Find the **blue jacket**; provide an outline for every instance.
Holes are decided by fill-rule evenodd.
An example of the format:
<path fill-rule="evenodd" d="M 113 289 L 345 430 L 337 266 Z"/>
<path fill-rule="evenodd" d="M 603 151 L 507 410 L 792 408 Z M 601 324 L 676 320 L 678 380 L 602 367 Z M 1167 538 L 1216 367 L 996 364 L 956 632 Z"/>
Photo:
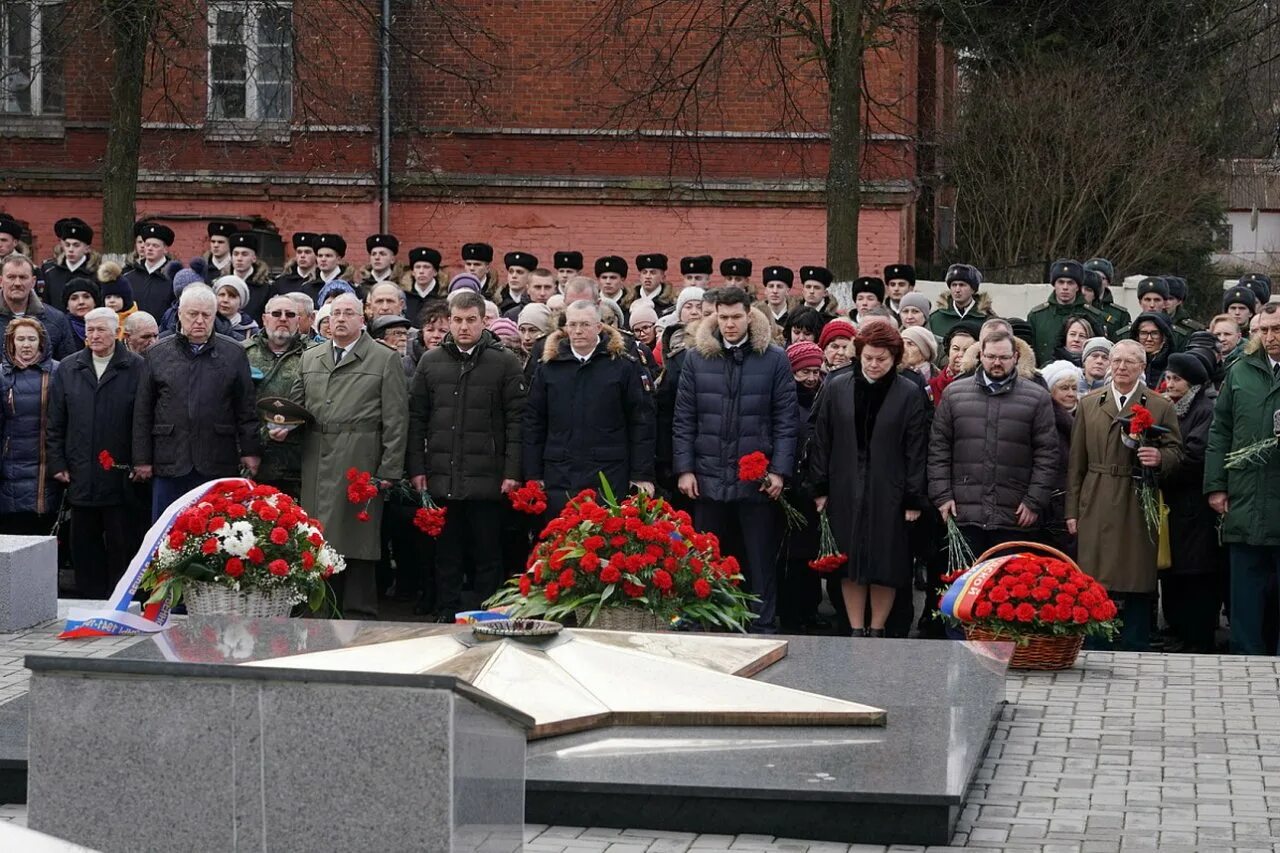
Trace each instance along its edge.
<path fill-rule="evenodd" d="M 49 406 L 56 362 L 46 357 L 43 362 L 26 369 L 16 369 L 7 359 L 0 367 L 0 449 L 0 514 L 21 513 L 50 513 L 59 509 L 62 488 L 53 478 L 46 450 Z"/>
<path fill-rule="evenodd" d="M 724 346 L 714 317 L 707 318 L 697 329 L 680 374 L 673 426 L 673 466 L 676 474 L 695 473 L 701 498 L 714 501 L 764 501 L 769 499 L 756 484 L 738 481 L 738 462 L 741 457 L 758 450 L 770 458 L 770 471 L 790 479 L 795 469 L 798 422 L 795 382 L 785 351 L 772 343 L 769 320 L 755 307 L 750 312 L 747 342 L 732 351 Z"/>

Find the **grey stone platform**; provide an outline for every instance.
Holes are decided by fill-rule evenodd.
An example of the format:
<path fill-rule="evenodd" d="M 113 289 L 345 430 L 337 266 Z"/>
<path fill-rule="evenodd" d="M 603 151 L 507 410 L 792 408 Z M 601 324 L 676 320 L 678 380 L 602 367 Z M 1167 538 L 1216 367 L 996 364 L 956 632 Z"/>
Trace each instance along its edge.
<path fill-rule="evenodd" d="M 58 600 L 57 541 L 51 536 L 22 536 L 0 535 L 0 632 L 11 632 L 24 629 L 53 618 L 57 615 Z"/>

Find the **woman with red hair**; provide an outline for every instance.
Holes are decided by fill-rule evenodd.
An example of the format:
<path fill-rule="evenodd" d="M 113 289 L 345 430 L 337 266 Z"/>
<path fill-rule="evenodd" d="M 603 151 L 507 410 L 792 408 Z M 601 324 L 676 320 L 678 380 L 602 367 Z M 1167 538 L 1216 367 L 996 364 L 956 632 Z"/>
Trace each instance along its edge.
<path fill-rule="evenodd" d="M 868 324 L 855 339 L 855 360 L 851 368 L 831 375 L 818 401 L 810 454 L 810 468 L 819 510 L 828 512 L 836 542 L 848 559 L 840 588 L 854 636 L 881 637 L 898 589 L 910 588 L 913 559 L 912 527 L 928 504 L 926 484 L 927 399 L 918 386 L 896 372 L 904 351 L 900 333 L 887 323 Z M 869 598 L 871 614 L 869 627 L 865 616 Z"/>

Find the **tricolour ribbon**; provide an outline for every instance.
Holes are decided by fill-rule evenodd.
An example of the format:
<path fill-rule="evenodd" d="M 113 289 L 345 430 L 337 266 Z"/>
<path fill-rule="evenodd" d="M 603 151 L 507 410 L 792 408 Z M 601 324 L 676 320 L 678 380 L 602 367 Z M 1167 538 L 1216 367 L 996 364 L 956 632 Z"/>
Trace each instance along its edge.
<path fill-rule="evenodd" d="M 981 597 L 985 587 L 1006 561 L 1007 557 L 998 557 L 975 565 L 954 581 L 943 596 L 939 609 L 941 613 L 961 621 L 970 621 L 974 620 L 973 609 Z"/>

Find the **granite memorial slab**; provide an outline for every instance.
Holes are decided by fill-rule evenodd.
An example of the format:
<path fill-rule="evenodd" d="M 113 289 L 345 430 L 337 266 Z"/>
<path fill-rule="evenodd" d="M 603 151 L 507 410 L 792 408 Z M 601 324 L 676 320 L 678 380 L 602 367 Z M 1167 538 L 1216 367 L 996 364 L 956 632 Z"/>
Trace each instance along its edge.
<path fill-rule="evenodd" d="M 15 632 L 57 617 L 57 541 L 51 536 L 22 536 L 0 535 L 0 633 Z"/>
<path fill-rule="evenodd" d="M 522 849 L 525 742 L 531 719 L 452 677 L 252 668 L 212 661 L 237 659 L 262 643 L 264 651 L 304 643 L 310 632 L 302 621 L 222 619 L 188 626 L 209 643 L 204 662 L 192 663 L 144 655 L 94 659 L 30 656 L 28 814 L 30 828 L 103 851 L 371 849 L 429 850 L 456 853 L 516 851 Z"/>

